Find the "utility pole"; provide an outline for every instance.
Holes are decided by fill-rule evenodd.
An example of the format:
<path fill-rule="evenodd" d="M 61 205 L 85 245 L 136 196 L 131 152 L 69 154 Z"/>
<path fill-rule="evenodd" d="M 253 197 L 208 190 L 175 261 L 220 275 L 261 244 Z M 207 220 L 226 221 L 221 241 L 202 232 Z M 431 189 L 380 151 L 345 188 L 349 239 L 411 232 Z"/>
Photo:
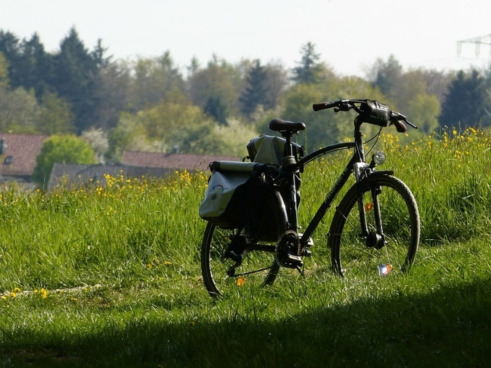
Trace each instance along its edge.
<path fill-rule="evenodd" d="M 489 50 L 489 54 L 488 58 L 491 57 L 491 34 L 488 34 L 488 35 L 476 37 L 464 40 L 458 41 L 457 44 L 457 54 L 460 56 L 462 52 L 462 45 L 467 44 L 474 44 L 475 46 L 475 53 L 476 57 L 479 57 L 481 52 L 481 46 L 484 45 L 484 46 L 488 46 Z"/>

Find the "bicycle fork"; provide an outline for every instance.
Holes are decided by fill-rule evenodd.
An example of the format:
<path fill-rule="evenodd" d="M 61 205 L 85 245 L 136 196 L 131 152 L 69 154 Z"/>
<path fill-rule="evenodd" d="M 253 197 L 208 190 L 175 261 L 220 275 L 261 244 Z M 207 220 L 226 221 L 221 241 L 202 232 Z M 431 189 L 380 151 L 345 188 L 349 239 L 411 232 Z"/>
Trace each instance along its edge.
<path fill-rule="evenodd" d="M 378 249 L 382 248 L 386 243 L 383 231 L 382 218 L 380 208 L 380 203 L 378 197 L 382 190 L 379 185 L 375 184 L 376 185 L 370 185 L 370 196 L 371 202 L 364 203 L 364 193 L 365 191 L 362 185 L 359 185 L 358 194 L 358 207 L 361 231 L 360 235 L 365 241 L 367 247 L 372 247 Z M 367 170 L 369 170 L 369 165 L 365 163 L 356 163 L 354 166 L 356 179 L 358 183 L 364 178 L 366 177 Z M 373 215 L 375 223 L 375 229 L 369 229 L 367 219 L 367 212 L 373 212 Z"/>

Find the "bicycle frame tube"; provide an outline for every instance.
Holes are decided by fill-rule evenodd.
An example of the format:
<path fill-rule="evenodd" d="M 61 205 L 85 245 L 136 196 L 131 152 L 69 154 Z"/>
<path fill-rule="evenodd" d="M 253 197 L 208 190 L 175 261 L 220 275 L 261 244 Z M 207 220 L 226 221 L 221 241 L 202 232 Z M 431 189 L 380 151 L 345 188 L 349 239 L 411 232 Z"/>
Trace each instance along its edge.
<path fill-rule="evenodd" d="M 347 165 L 334 185 L 330 192 L 329 192 L 312 219 L 304 232 L 300 241 L 303 247 L 308 243 L 308 239 L 310 238 L 324 216 L 331 206 L 334 200 L 351 175 L 354 169 L 353 168 L 354 163 L 359 162 L 359 156 L 357 152 L 355 152 L 349 163 Z"/>
<path fill-rule="evenodd" d="M 311 236 L 330 207 L 339 192 L 346 182 L 353 171 L 353 167 L 354 163 L 359 162 L 361 158 L 358 150 L 355 150 L 353 156 L 343 171 L 341 175 L 328 194 L 307 227 L 300 241 L 302 245 L 307 244 L 308 240 Z M 295 173 L 309 163 L 322 156 L 341 149 L 355 148 L 358 145 L 354 142 L 345 142 L 326 146 L 306 156 L 294 164 L 290 165 L 285 169 L 290 173 Z M 296 230 L 297 224 L 292 224 L 290 221 L 290 225 L 294 225 Z"/>

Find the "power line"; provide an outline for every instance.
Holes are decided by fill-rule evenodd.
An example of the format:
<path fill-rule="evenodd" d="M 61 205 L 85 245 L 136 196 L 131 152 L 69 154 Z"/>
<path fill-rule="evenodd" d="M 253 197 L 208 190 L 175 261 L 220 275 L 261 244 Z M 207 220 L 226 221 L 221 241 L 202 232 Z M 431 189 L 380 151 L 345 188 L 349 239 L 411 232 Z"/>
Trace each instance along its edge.
<path fill-rule="evenodd" d="M 491 46 L 491 39 L 491 34 L 488 34 L 488 35 L 476 37 L 464 40 L 458 41 L 457 44 L 457 53 L 460 57 L 462 50 L 462 45 L 465 44 L 474 44 L 475 46 L 475 54 L 477 57 L 480 56 L 481 49 L 481 45 L 489 46 Z M 491 47 L 489 48 L 490 56 L 491 54 Z"/>

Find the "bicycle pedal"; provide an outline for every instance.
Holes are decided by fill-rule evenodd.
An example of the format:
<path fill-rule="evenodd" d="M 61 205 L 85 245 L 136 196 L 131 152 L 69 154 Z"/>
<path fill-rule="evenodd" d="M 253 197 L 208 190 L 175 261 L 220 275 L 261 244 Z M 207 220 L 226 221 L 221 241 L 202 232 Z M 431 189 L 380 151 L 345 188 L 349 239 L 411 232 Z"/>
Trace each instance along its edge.
<path fill-rule="evenodd" d="M 302 257 L 300 256 L 295 255 L 291 254 L 288 254 L 282 265 L 283 267 L 296 269 L 302 267 L 303 265 Z"/>

